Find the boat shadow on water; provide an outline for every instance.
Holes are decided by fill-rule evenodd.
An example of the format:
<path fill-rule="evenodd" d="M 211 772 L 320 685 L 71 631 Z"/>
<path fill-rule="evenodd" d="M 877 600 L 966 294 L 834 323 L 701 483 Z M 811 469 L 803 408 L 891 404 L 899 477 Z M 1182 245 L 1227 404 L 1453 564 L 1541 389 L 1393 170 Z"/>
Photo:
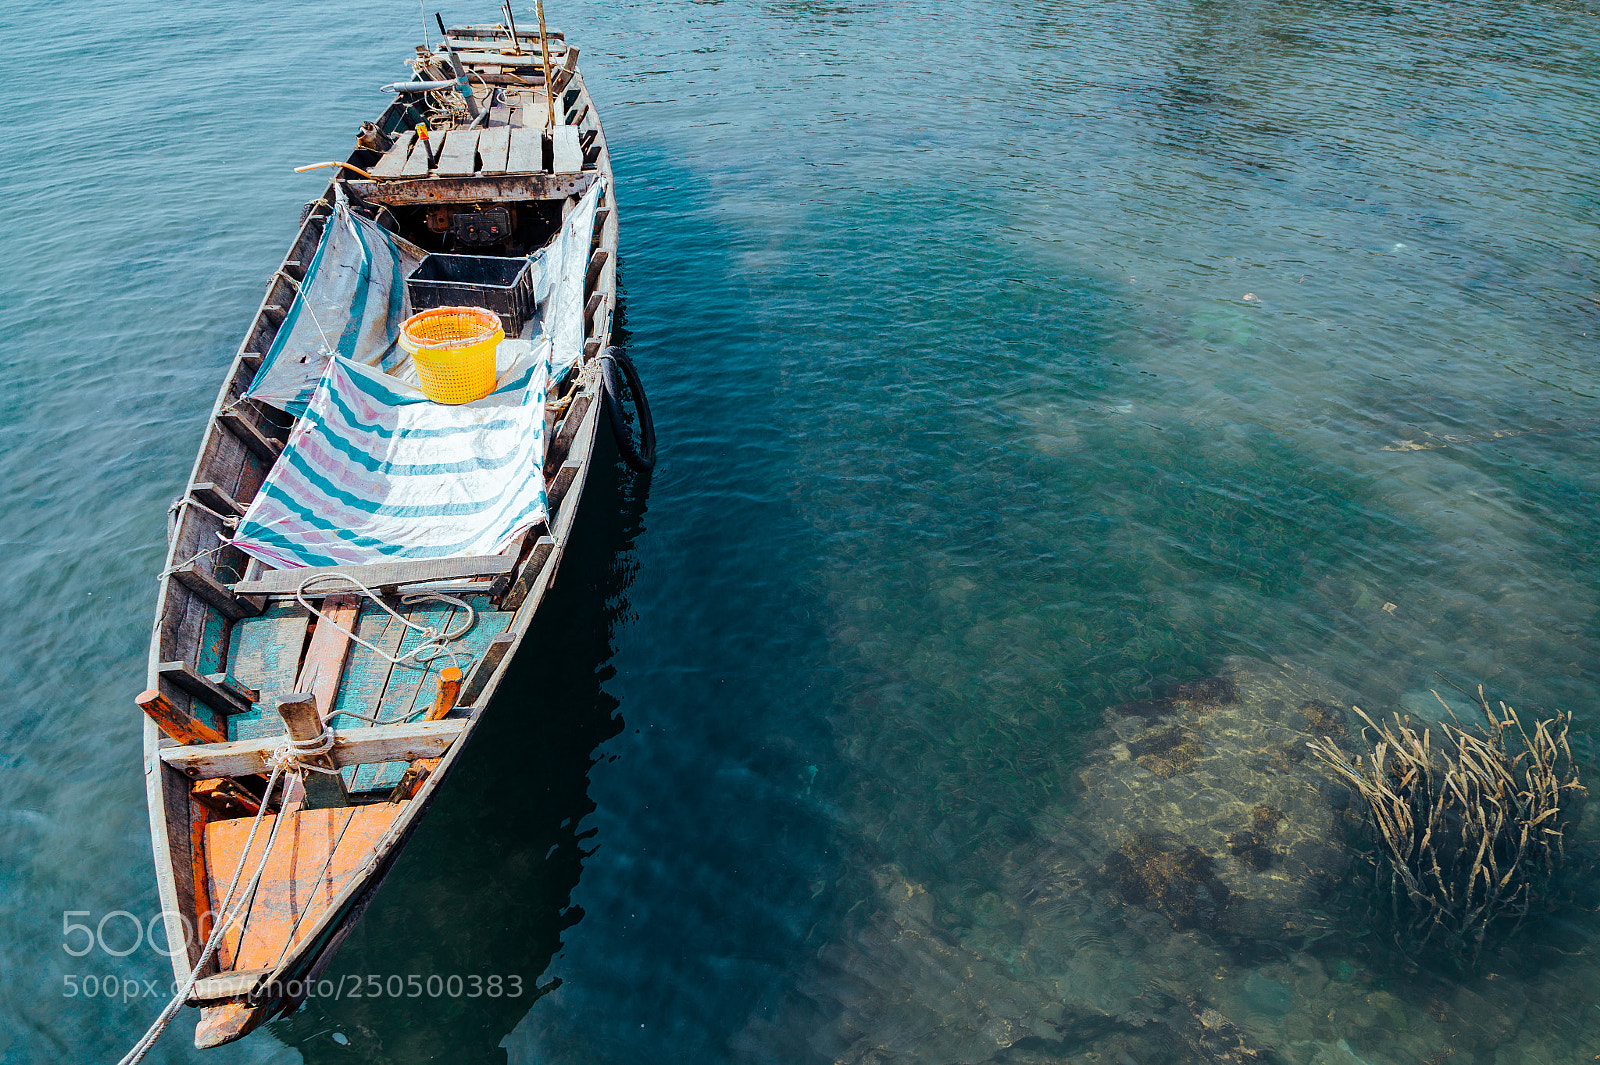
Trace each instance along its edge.
<path fill-rule="evenodd" d="M 501 1042 L 538 999 L 560 984 L 541 977 L 562 946 L 564 932 L 584 917 L 571 898 L 593 844 L 582 822 L 596 807 L 589 793 L 589 769 L 602 757 L 598 748 L 624 729 L 618 701 L 605 691 L 618 621 L 627 616 L 633 542 L 642 529 L 650 478 L 627 473 L 611 444 L 605 443 L 558 580 L 539 614 L 480 734 L 463 756 L 463 764 L 339 953 L 296 1014 L 269 1023 L 268 1030 L 312 1062 L 323 1060 L 505 1062 Z"/>

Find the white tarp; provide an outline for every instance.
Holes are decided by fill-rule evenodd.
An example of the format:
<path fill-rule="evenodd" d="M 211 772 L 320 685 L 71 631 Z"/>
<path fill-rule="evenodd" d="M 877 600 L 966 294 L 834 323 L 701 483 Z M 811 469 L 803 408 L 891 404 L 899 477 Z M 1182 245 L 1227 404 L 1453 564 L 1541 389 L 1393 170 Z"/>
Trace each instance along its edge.
<path fill-rule="evenodd" d="M 597 180 L 583 196 L 567 218 L 559 235 L 535 256 L 535 294 L 541 308 L 539 319 L 541 332 L 550 337 L 553 343 L 551 381 L 560 381 L 579 360 L 585 338 L 584 303 L 585 278 L 590 258 L 596 209 L 604 191 L 604 181 Z"/>
<path fill-rule="evenodd" d="M 404 279 L 421 261 L 412 245 L 396 239 L 378 224 L 353 211 L 341 200 L 326 224 L 322 238 L 287 315 L 245 396 L 297 415 L 302 412 L 333 354 L 389 372 L 406 370 L 411 358 L 397 343 L 401 324 L 411 312 Z"/>
<path fill-rule="evenodd" d="M 544 415 L 549 363 L 549 344 L 512 341 L 501 346 L 524 353 L 502 376 L 502 385 L 487 398 L 461 406 L 431 403 L 416 389 L 374 369 L 339 357 L 331 359 L 284 451 L 241 520 L 232 544 L 275 568 L 337 565 L 492 554 L 504 549 L 517 534 L 549 516 L 542 467 L 546 447 Z"/>
<path fill-rule="evenodd" d="M 303 312 L 288 323 L 249 394 L 289 410 L 303 410 L 282 453 L 239 524 L 233 543 L 274 568 L 363 564 L 388 560 L 437 558 L 497 553 L 523 530 L 548 517 L 543 471 L 546 391 L 579 361 L 585 336 L 584 294 L 596 209 L 604 188 L 598 181 L 575 206 L 554 240 L 534 256 L 539 332 L 533 341 L 509 340 L 500 344 L 497 390 L 484 400 L 457 406 L 433 404 L 416 388 L 412 359 L 392 342 L 405 315 L 404 251 L 380 228 L 348 210 L 335 214 L 297 305 Z M 343 323 L 336 341 L 328 321 Z"/>

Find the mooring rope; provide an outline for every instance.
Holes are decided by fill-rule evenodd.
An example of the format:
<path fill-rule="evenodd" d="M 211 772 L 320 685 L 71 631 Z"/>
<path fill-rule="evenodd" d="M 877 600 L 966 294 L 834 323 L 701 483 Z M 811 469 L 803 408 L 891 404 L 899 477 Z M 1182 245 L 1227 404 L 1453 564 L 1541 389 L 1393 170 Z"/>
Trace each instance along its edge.
<path fill-rule="evenodd" d="M 239 919 L 247 901 L 251 905 L 283 822 L 281 807 L 287 803 L 292 785 L 288 781 L 302 782 L 306 772 L 333 774 L 340 770 L 313 764 L 308 760 L 331 751 L 334 741 L 333 731 L 325 727 L 321 734 L 308 740 L 299 740 L 286 736 L 266 759 L 271 773 L 239 859 L 220 907 L 222 914 L 215 925 L 196 964 L 185 981 L 145 1034 L 120 1061 L 118 1065 L 134 1065 L 144 1059 L 185 1002 L 230 927 Z M 273 792 L 280 780 L 285 781 L 280 798 L 280 815 L 275 817 L 262 854 L 238 907 L 234 907 L 235 894 L 262 820 L 270 808 Z"/>

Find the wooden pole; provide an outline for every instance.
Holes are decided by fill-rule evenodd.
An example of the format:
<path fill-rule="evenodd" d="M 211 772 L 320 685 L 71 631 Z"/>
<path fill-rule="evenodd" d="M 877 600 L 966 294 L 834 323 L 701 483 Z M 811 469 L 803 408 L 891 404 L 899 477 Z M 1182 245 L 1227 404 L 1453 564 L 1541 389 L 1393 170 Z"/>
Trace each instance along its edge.
<path fill-rule="evenodd" d="M 548 113 L 545 131 L 548 132 L 554 128 L 554 117 L 553 84 L 542 0 L 536 0 L 536 9 L 538 18 L 545 85 L 545 92 L 547 97 Z"/>
<path fill-rule="evenodd" d="M 503 6 L 506 14 L 508 26 L 510 30 L 511 36 L 513 54 L 521 55 L 522 53 L 512 10 L 512 4 L 511 0 L 506 0 Z"/>
<path fill-rule="evenodd" d="M 314 695 L 309 693 L 297 693 L 280 700 L 277 707 L 291 739 L 302 742 L 312 742 L 322 737 L 325 725 Z M 351 805 L 341 775 L 333 773 L 308 772 L 304 781 L 306 809 L 341 807 Z M 305 761 L 329 769 L 335 768 L 335 764 L 328 754 L 305 756 Z"/>
<path fill-rule="evenodd" d="M 442 719 L 454 708 L 462 686 L 463 671 L 458 667 L 450 666 L 442 669 L 435 698 L 425 720 L 432 721 Z"/>

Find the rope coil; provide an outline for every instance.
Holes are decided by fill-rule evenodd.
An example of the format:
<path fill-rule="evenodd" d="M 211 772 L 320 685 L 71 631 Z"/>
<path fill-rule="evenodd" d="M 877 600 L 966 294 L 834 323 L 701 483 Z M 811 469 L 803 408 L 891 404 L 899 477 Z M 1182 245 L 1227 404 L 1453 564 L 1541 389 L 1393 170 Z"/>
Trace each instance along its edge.
<path fill-rule="evenodd" d="M 333 775 L 341 771 L 337 768 L 328 768 L 314 764 L 308 760 L 332 751 L 334 744 L 334 731 L 326 725 L 319 735 L 307 740 L 298 740 L 286 736 L 266 758 L 267 765 L 275 770 L 296 774 L 303 778 L 304 773 L 311 772 Z"/>
<path fill-rule="evenodd" d="M 461 626 L 451 632 L 448 627 L 434 628 L 413 622 L 396 611 L 375 591 L 353 576 L 341 573 L 326 573 L 308 576 L 296 589 L 296 601 L 319 619 L 394 665 L 406 665 L 424 668 L 441 654 L 448 655 L 453 665 L 460 669 L 462 660 L 472 661 L 472 654 L 454 651 L 449 645 L 459 639 L 472 628 L 476 620 L 476 610 L 463 599 L 440 592 L 421 592 L 401 597 L 401 604 L 408 606 L 430 600 L 444 602 L 465 611 L 465 619 Z M 319 582 L 330 581 L 343 581 L 372 601 L 407 628 L 422 634 L 423 638 L 418 645 L 402 655 L 392 655 L 329 618 L 307 598 L 308 590 Z M 333 593 L 325 590 L 316 594 L 319 598 Z"/>

